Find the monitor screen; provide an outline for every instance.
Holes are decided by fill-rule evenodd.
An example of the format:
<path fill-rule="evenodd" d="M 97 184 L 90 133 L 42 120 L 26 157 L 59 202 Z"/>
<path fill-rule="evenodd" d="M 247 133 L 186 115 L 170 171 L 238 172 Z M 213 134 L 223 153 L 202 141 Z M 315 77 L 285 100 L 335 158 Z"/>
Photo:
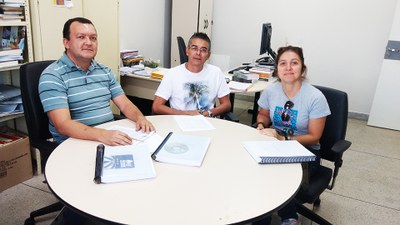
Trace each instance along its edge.
<path fill-rule="evenodd" d="M 272 50 L 271 45 L 272 28 L 271 23 L 265 23 L 263 24 L 262 25 L 262 32 L 260 50 L 260 55 L 267 53 L 274 59 L 276 59 L 276 53 Z"/>

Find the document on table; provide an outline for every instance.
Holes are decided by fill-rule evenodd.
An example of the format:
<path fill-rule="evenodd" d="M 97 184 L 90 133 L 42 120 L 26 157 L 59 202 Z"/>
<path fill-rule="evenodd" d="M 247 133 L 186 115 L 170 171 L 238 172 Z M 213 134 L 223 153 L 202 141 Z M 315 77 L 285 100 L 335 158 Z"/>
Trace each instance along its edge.
<path fill-rule="evenodd" d="M 192 131 L 211 130 L 216 128 L 202 115 L 192 116 L 183 116 L 177 115 L 179 116 L 174 116 L 175 121 L 177 122 L 182 131 Z"/>
<path fill-rule="evenodd" d="M 315 160 L 315 155 L 307 149 L 297 141 L 292 140 L 290 141 L 248 141 L 241 143 L 244 147 L 257 163 L 264 164 L 289 163 L 293 163 L 308 162 Z"/>
<path fill-rule="evenodd" d="M 190 166 L 195 166 L 200 167 L 204 159 L 209 146 L 211 141 L 211 137 L 197 136 L 170 132 L 151 157 L 155 160 L 159 162 L 181 165 Z"/>
<path fill-rule="evenodd" d="M 133 145 L 147 145 L 148 149 L 149 149 L 150 153 L 153 153 L 161 143 L 162 142 L 164 138 L 162 137 L 157 133 L 153 131 L 148 133 L 141 131 L 143 130 L 136 131 L 136 129 L 120 126 L 113 126 L 108 128 L 108 130 L 117 130 L 125 133 L 129 135 L 133 140 Z"/>
<path fill-rule="evenodd" d="M 111 183 L 145 179 L 154 178 L 156 175 L 153 163 L 151 159 L 151 155 L 146 146 L 142 145 L 109 146 L 105 146 L 101 144 L 97 147 L 95 177 L 94 179 L 95 183 Z"/>

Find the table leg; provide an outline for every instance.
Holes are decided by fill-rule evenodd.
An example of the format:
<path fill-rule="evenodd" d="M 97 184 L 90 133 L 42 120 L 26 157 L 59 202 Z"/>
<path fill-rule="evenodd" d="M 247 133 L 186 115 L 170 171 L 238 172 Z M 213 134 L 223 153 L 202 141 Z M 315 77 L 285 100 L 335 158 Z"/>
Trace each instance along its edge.
<path fill-rule="evenodd" d="M 230 112 L 233 112 L 234 108 L 234 105 L 235 93 L 230 93 L 230 94 L 229 98 L 231 103 L 231 107 Z"/>
<path fill-rule="evenodd" d="M 252 112 L 252 124 L 254 124 L 256 122 L 258 113 L 258 108 L 259 110 L 258 103 L 257 104 L 258 100 L 260 97 L 261 92 L 256 92 L 255 95 L 254 99 L 253 108 L 251 114 Z"/>

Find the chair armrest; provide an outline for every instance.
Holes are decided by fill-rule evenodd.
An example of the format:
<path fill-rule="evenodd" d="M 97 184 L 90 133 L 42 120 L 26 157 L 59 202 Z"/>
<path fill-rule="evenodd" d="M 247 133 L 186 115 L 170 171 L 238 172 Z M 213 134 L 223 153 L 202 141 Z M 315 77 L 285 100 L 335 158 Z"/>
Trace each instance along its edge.
<path fill-rule="evenodd" d="M 332 151 L 336 153 L 337 154 L 341 154 L 350 147 L 352 143 L 346 140 L 339 140 L 339 141 L 335 143 L 332 147 Z"/>
<path fill-rule="evenodd" d="M 239 118 L 233 113 L 232 112 L 228 112 L 223 114 L 222 113 L 221 118 L 224 119 L 235 122 L 239 122 Z"/>
<path fill-rule="evenodd" d="M 118 120 L 125 119 L 127 118 L 123 115 L 113 114 L 114 118 L 114 120 Z"/>

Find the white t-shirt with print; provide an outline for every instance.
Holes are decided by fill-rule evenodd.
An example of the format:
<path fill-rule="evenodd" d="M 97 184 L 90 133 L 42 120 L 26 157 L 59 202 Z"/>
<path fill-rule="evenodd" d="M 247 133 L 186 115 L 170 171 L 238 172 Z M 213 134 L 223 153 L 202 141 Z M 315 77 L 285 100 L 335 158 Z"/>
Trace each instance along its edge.
<path fill-rule="evenodd" d="M 169 100 L 170 107 L 179 110 L 208 110 L 212 109 L 217 98 L 223 97 L 229 94 L 230 90 L 225 80 L 224 75 L 218 67 L 208 64 L 204 64 L 203 70 L 198 73 L 193 73 L 186 69 L 185 64 L 180 65 L 170 69 L 163 78 L 160 85 L 156 91 L 155 95 L 160 97 L 168 101 Z"/>

